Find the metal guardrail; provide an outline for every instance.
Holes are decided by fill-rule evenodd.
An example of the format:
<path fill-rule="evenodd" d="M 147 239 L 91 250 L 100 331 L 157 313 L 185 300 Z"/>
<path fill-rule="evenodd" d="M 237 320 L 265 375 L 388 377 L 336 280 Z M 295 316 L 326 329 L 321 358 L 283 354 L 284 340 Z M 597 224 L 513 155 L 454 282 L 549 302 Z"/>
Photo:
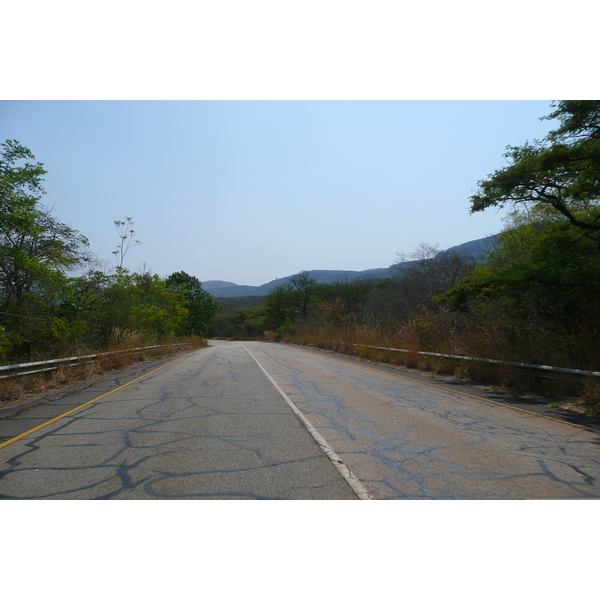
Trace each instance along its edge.
<path fill-rule="evenodd" d="M 499 366 L 508 366 L 533 371 L 536 377 L 565 381 L 573 381 L 574 379 L 581 381 L 591 377 L 600 378 L 600 372 L 556 367 L 544 365 L 540 365 L 480 358 L 457 355 L 452 355 L 429 352 L 366 345 L 343 342 L 338 342 L 346 345 L 397 352 L 409 353 L 437 357 L 468 361 L 474 361 L 492 364 Z"/>
<path fill-rule="evenodd" d="M 58 369 L 61 365 L 66 364 L 70 366 L 84 362 L 86 363 L 93 362 L 100 357 L 121 353 L 142 351 L 164 347 L 167 345 L 155 345 L 153 346 L 123 350 L 80 356 L 27 363 L 15 364 L 14 365 L 0 366 L 0 380 L 13 377 L 29 375 Z"/>

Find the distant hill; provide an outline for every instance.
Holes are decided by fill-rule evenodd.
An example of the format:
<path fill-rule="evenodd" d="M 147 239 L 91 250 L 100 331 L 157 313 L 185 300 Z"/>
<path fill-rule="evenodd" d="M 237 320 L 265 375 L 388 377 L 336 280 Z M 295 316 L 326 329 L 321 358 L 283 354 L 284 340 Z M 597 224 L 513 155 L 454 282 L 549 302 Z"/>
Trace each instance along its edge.
<path fill-rule="evenodd" d="M 230 282 L 214 281 L 210 281 L 202 282 L 203 288 L 216 297 L 229 298 L 247 296 L 255 296 L 266 295 L 276 287 L 289 281 L 293 275 L 273 280 L 260 286 L 254 286 L 238 285 Z M 311 277 L 319 283 L 327 283 L 351 281 L 362 279 L 379 279 L 390 276 L 392 274 L 389 268 L 382 268 L 360 271 L 318 270 L 307 271 Z"/>
<path fill-rule="evenodd" d="M 319 283 L 347 282 L 361 280 L 376 280 L 397 275 L 399 269 L 408 267 L 417 261 L 409 261 L 393 267 L 371 269 L 362 271 L 318 270 L 308 271 L 309 275 Z M 232 298 L 250 296 L 264 296 L 276 287 L 290 280 L 293 275 L 273 280 L 260 286 L 254 286 L 240 285 L 230 282 L 216 280 L 202 282 L 203 288 L 217 298 Z M 492 248 L 497 244 L 496 235 L 464 243 L 441 251 L 445 253 L 456 253 L 466 258 L 481 262 Z"/>
<path fill-rule="evenodd" d="M 217 280 L 213 280 L 211 281 L 202 282 L 202 284 L 204 289 L 216 289 L 230 287 L 237 287 L 237 284 L 230 282 L 223 281 Z"/>
<path fill-rule="evenodd" d="M 442 253 L 454 253 L 464 257 L 465 258 L 469 258 L 478 262 L 482 262 L 492 249 L 498 244 L 497 235 L 494 235 L 467 242 L 444 250 Z"/>

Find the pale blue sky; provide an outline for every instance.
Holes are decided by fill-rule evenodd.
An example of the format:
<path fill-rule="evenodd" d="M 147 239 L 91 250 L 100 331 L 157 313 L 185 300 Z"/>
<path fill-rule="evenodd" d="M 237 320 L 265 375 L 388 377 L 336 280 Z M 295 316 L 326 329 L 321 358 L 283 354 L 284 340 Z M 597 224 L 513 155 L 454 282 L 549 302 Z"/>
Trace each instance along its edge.
<path fill-rule="evenodd" d="M 99 259 L 111 260 L 118 238 L 112 221 L 130 216 L 142 245 L 131 250 L 125 264 L 134 271 L 145 263 L 163 277 L 181 269 L 204 280 L 219 279 L 255 286 L 302 270 L 319 269 L 359 270 L 389 266 L 399 253 L 409 253 L 422 241 L 445 248 L 500 231 L 502 214 L 495 211 L 470 216 L 468 198 L 482 178 L 505 163 L 502 155 L 507 145 L 543 137 L 554 124 L 538 118 L 551 112 L 550 101 L 5 101 L 0 103 L 0 137 L 18 140 L 30 148 L 47 169 L 44 204 L 53 208 L 53 215 L 86 235 Z"/>

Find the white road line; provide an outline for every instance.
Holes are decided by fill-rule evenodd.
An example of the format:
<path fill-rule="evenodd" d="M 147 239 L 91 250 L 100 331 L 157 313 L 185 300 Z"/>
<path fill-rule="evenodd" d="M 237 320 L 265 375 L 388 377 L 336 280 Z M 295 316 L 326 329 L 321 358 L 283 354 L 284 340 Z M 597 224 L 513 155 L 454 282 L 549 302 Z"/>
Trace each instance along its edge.
<path fill-rule="evenodd" d="M 295 404 L 290 399 L 246 346 L 242 346 L 254 360 L 264 373 L 292 410 L 299 418 L 342 476 L 348 483 L 359 499 L 364 500 L 372 500 L 374 499 L 358 479 L 353 474 L 348 467 Z"/>

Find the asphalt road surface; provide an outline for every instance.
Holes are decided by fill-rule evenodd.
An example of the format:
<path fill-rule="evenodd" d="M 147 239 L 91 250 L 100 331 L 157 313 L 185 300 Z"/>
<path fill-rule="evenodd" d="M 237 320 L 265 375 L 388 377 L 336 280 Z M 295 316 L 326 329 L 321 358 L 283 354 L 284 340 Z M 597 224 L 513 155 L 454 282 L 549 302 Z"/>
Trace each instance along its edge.
<path fill-rule="evenodd" d="M 553 419 L 466 386 L 449 384 L 304 348 L 274 343 L 210 341 L 210 347 L 178 357 L 136 367 L 103 378 L 76 391 L 69 389 L 45 402 L 0 421 L 0 499 L 471 499 L 600 498 L 600 431 Z"/>

